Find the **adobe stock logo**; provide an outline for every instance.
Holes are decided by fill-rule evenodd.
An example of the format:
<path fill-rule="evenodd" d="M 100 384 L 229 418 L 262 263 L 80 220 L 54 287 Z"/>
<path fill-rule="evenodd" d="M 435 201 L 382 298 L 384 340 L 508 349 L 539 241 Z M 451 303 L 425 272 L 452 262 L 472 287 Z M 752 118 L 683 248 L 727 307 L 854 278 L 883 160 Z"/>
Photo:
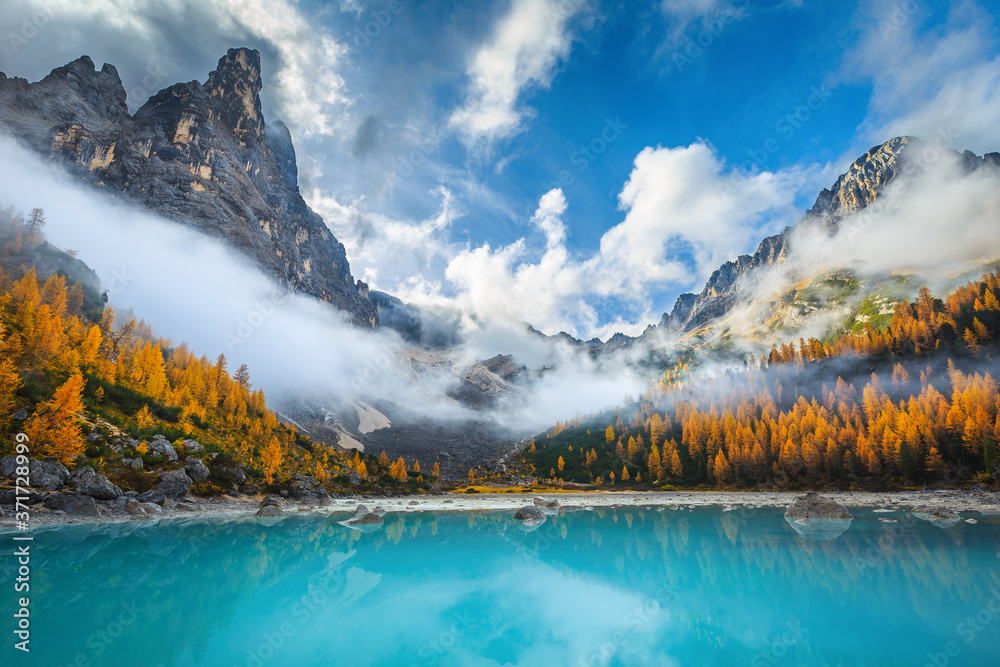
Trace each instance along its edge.
<path fill-rule="evenodd" d="M 608 150 L 611 145 L 617 141 L 629 126 L 621 122 L 620 117 L 606 118 L 600 131 L 585 145 L 577 146 L 576 150 L 569 156 L 569 162 L 576 168 L 576 172 L 581 174 L 588 170 L 593 163 Z M 558 174 L 558 180 L 546 186 L 546 191 L 560 187 L 570 185 L 576 180 L 571 170 L 565 169 Z"/>
<path fill-rule="evenodd" d="M 243 317 L 239 318 L 234 329 L 223 334 L 223 339 L 231 352 L 239 345 L 244 343 L 274 314 L 276 307 L 284 303 L 288 296 L 288 292 L 281 290 L 275 289 L 264 299 L 256 301 L 252 310 Z"/>
<path fill-rule="evenodd" d="M 824 85 L 811 86 L 803 102 L 777 120 L 774 125 L 774 132 L 783 140 L 789 140 L 819 112 L 826 106 L 833 92 Z M 745 150 L 750 159 L 744 162 L 741 166 L 745 171 L 752 171 L 755 167 L 765 169 L 770 156 L 781 149 L 782 144 L 774 135 L 770 135 L 756 148 Z"/>
<path fill-rule="evenodd" d="M 25 16 L 22 20 L 16 32 L 12 30 L 6 36 L 9 49 L 16 54 L 28 41 L 32 39 L 54 18 L 54 13 L 50 5 L 44 5 L 42 10 L 36 12 L 30 16 Z"/>
<path fill-rule="evenodd" d="M 393 17 L 397 15 L 403 10 L 403 6 L 399 0 L 390 0 L 387 4 L 385 9 L 377 10 L 367 10 L 372 18 L 356 28 L 351 36 L 349 48 L 353 49 L 362 50 L 370 46 L 373 40 L 379 37 L 392 21 Z"/>

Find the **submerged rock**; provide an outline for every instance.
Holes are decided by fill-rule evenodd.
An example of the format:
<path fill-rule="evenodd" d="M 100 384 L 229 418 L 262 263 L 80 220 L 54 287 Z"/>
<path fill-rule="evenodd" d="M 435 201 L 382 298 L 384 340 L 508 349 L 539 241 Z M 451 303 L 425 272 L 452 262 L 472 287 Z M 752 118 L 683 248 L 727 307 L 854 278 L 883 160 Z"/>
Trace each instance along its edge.
<path fill-rule="evenodd" d="M 257 522 L 266 527 L 274 526 L 289 517 L 284 511 L 274 505 L 260 508 L 255 515 Z"/>
<path fill-rule="evenodd" d="M 356 530 L 367 533 L 379 530 L 384 524 L 383 518 L 373 512 L 367 512 L 357 514 L 353 517 L 347 520 L 339 522 L 343 526 Z"/>
<path fill-rule="evenodd" d="M 848 518 L 841 519 L 833 518 L 800 518 L 796 519 L 786 516 L 785 519 L 795 532 L 803 538 L 819 542 L 824 542 L 832 540 L 843 534 L 851 526 L 852 519 Z"/>
<path fill-rule="evenodd" d="M 918 518 L 927 521 L 933 525 L 943 529 L 951 528 L 961 522 L 961 518 L 958 514 L 947 508 L 941 507 L 919 506 L 912 509 L 912 514 Z"/>
<path fill-rule="evenodd" d="M 519 528 L 525 532 L 530 532 L 537 529 L 546 522 L 547 518 L 546 513 L 534 505 L 530 505 L 522 508 L 515 513 L 513 517 L 515 521 L 520 521 Z"/>
<path fill-rule="evenodd" d="M 541 510 L 534 506 L 525 506 L 516 512 L 513 517 L 516 520 L 527 521 L 525 520 L 540 521 L 545 522 L 546 516 Z"/>
<path fill-rule="evenodd" d="M 286 516 L 285 512 L 276 506 L 272 505 L 269 505 L 262 507 L 256 512 L 255 516 L 260 517 L 267 517 Z"/>
<path fill-rule="evenodd" d="M 534 497 L 532 503 L 533 501 L 534 506 L 542 510 L 545 515 L 553 515 L 558 513 L 560 508 L 560 503 L 555 499 L 549 499 L 541 497 Z"/>
<path fill-rule="evenodd" d="M 848 511 L 844 506 L 815 492 L 809 492 L 804 495 L 796 497 L 786 510 L 784 517 L 786 521 L 793 530 L 803 538 L 819 542 L 825 542 L 837 538 L 848 529 L 854 517 Z"/>

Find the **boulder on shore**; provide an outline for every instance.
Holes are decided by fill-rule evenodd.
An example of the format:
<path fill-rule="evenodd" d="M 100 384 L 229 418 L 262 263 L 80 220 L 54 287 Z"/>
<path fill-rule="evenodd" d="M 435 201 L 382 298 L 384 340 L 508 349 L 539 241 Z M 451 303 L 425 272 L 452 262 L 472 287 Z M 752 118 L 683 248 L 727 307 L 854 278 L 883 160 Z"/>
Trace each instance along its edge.
<path fill-rule="evenodd" d="M 171 471 L 163 474 L 157 487 L 166 497 L 174 498 L 186 495 L 192 484 L 192 480 L 183 469 Z"/>
<path fill-rule="evenodd" d="M 194 440 L 189 439 L 184 441 L 183 448 L 185 452 L 198 452 L 203 451 L 204 448 L 201 444 Z"/>
<path fill-rule="evenodd" d="M 88 465 L 75 470 L 71 477 L 71 481 L 77 493 L 101 500 L 113 500 L 123 495 L 121 489 L 115 485 L 105 476 L 98 473 Z"/>
<path fill-rule="evenodd" d="M 55 511 L 62 511 L 68 514 L 75 514 L 99 517 L 101 516 L 93 497 L 75 493 L 71 494 L 54 494 L 47 497 L 43 503 L 46 508 Z"/>
<path fill-rule="evenodd" d="M 163 492 L 157 489 L 152 489 L 137 496 L 137 500 L 142 503 L 156 504 L 162 506 L 165 501 L 165 496 Z"/>
<path fill-rule="evenodd" d="M 279 509 L 282 509 L 288 506 L 288 502 L 280 496 L 275 494 L 270 494 L 262 500 L 259 506 L 260 510 L 266 507 L 275 507 Z"/>
<path fill-rule="evenodd" d="M 18 500 L 25 504 L 32 505 L 42 502 L 49 494 L 48 492 L 29 487 L 20 487 L 21 491 L 21 495 L 18 495 L 17 489 L 7 489 L 0 492 L 0 505 L 15 505 Z"/>
<path fill-rule="evenodd" d="M 143 470 L 143 462 L 141 457 L 129 458 L 121 458 L 121 463 L 126 466 L 135 470 Z"/>
<path fill-rule="evenodd" d="M 213 464 L 211 467 L 213 474 L 220 479 L 230 482 L 235 485 L 241 485 L 245 483 L 247 478 L 246 470 L 242 465 L 236 464 Z"/>
<path fill-rule="evenodd" d="M 532 501 L 535 507 L 540 508 L 545 515 L 553 515 L 558 514 L 560 507 L 559 501 L 555 499 L 549 499 L 541 497 L 535 497 Z"/>
<path fill-rule="evenodd" d="M 178 456 L 176 451 L 170 442 L 162 435 L 157 435 L 148 445 L 148 453 L 153 456 L 161 457 L 168 461 L 174 462 L 178 460 Z"/>
<path fill-rule="evenodd" d="M 148 513 L 141 502 L 133 497 L 126 497 L 124 504 L 124 508 L 127 513 L 131 515 L 144 517 L 148 515 Z"/>
<path fill-rule="evenodd" d="M 153 503 L 149 502 L 144 502 L 140 504 L 147 514 L 151 515 L 155 515 L 162 514 L 163 510 L 160 504 Z"/>
<path fill-rule="evenodd" d="M 66 467 L 55 461 L 50 462 L 29 458 L 28 463 L 29 480 L 32 487 L 38 489 L 45 489 L 49 491 L 55 491 L 66 485 L 70 478 L 70 472 Z M 17 461 L 18 455 L 10 455 L 0 459 L 0 476 L 12 478 L 19 476 L 17 472 L 18 466 Z"/>
<path fill-rule="evenodd" d="M 799 518 L 850 519 L 854 518 L 844 506 L 831 499 L 811 491 L 804 495 L 796 497 L 788 507 L 784 516 L 788 518 Z"/>
<path fill-rule="evenodd" d="M 209 470 L 202 460 L 194 456 L 188 456 L 185 460 L 185 470 L 188 476 L 196 483 L 203 483 L 209 478 Z"/>
<path fill-rule="evenodd" d="M 321 499 L 328 499 L 329 495 L 324 486 L 313 475 L 296 474 L 290 482 L 287 489 L 289 497 L 293 499 L 313 501 L 322 501 Z"/>

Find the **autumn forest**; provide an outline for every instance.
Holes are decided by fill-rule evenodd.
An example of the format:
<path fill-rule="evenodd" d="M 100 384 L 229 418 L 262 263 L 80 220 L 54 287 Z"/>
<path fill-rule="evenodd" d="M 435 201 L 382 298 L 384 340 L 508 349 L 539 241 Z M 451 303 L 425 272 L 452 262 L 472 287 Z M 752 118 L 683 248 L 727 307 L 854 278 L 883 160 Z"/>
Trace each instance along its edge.
<path fill-rule="evenodd" d="M 743 372 L 728 371 L 715 379 L 696 381 L 662 380 L 640 399 L 610 415 L 562 423 L 534 440 L 527 455 L 539 475 L 551 480 L 602 485 L 761 486 L 805 487 L 820 484 L 856 488 L 945 483 L 990 483 L 1000 475 L 1000 399 L 997 382 L 989 372 L 1000 326 L 1000 271 L 994 271 L 938 300 L 925 287 L 913 303 L 898 302 L 889 325 L 883 329 L 868 327 L 860 333 L 845 332 L 826 344 L 814 338 L 773 346 L 768 354 L 748 357 Z"/>

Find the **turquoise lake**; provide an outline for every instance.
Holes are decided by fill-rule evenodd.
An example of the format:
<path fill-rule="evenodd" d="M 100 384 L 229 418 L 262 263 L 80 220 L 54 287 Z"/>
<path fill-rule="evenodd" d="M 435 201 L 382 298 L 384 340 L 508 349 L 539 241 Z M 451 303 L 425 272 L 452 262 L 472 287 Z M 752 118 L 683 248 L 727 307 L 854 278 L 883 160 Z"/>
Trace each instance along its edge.
<path fill-rule="evenodd" d="M 347 515 L 290 517 L 270 527 L 255 521 L 162 521 L 158 524 L 72 525 L 37 530 L 32 544 L 31 655 L 13 651 L 14 571 L 11 534 L 3 534 L 3 665 L 203 665 L 207 666 L 418 665 L 880 665 L 1000 665 L 1000 518 L 983 517 L 944 530 L 901 512 L 881 514 L 858 510 L 847 532 L 825 543 L 802 537 L 782 518 L 783 510 L 609 509 L 560 513 L 532 532 L 524 532 L 506 512 L 390 514 L 377 532 L 359 533 L 336 523 Z"/>

